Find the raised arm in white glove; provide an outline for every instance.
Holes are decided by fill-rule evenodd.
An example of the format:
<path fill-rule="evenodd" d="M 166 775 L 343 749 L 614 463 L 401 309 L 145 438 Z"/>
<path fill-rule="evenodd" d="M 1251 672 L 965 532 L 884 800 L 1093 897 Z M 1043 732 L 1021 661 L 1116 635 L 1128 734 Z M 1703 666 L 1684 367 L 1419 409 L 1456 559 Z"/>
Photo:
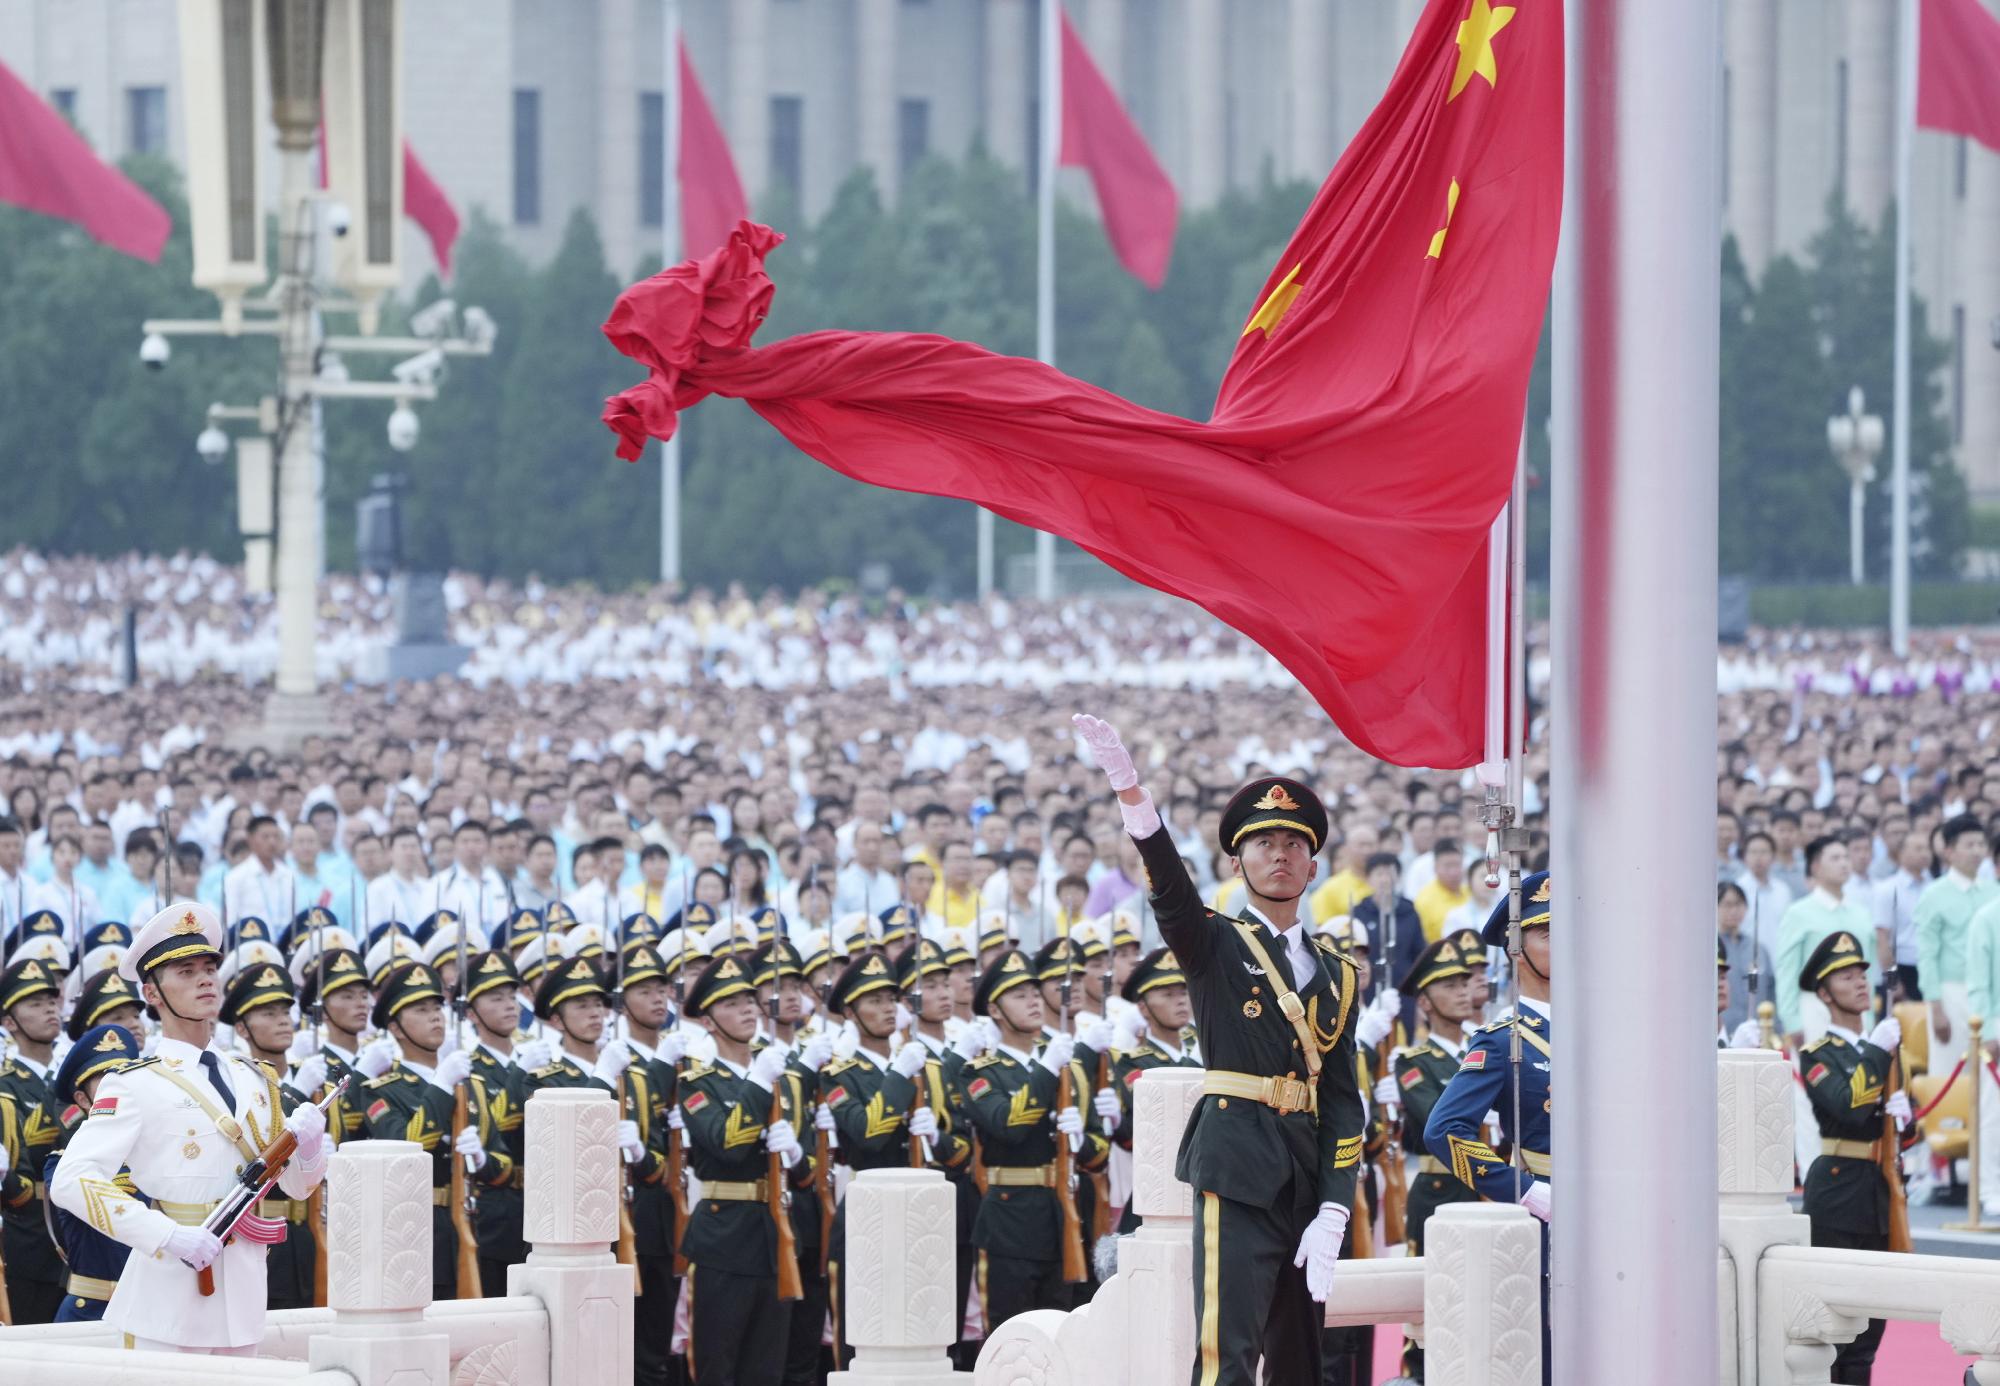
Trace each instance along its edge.
<path fill-rule="evenodd" d="M 193 1226 L 176 1226 L 169 1234 L 163 1250 L 184 1262 L 197 1271 L 205 1269 L 213 1263 L 223 1247 L 220 1239 L 203 1227 Z"/>
<path fill-rule="evenodd" d="M 623 1039 L 613 1039 L 600 1053 L 593 1070 L 595 1078 L 616 1089 L 631 1061 L 632 1051 Z"/>
<path fill-rule="evenodd" d="M 626 1164 L 637 1164 L 643 1160 L 646 1153 L 636 1120 L 623 1120 L 617 1124 L 617 1143 Z"/>
<path fill-rule="evenodd" d="M 803 1156 L 803 1150 L 789 1121 L 782 1120 L 771 1124 L 765 1131 L 765 1148 L 779 1154 L 783 1165 L 788 1168 Z"/>
<path fill-rule="evenodd" d="M 1869 1042 L 1893 1055 L 1899 1050 L 1901 1039 L 1901 1029 L 1899 1021 L 1892 1015 L 1878 1022 L 1869 1035 Z"/>
<path fill-rule="evenodd" d="M 1519 1205 L 1546 1224 L 1550 1219 L 1550 1204 L 1551 1186 L 1544 1181 L 1535 1180 L 1523 1191 Z"/>
<path fill-rule="evenodd" d="M 1071 1060 L 1074 1052 L 1074 1040 L 1069 1035 L 1058 1035 L 1050 1040 L 1038 1058 L 1038 1062 L 1051 1073 L 1060 1077 Z"/>
<path fill-rule="evenodd" d="M 397 1045 L 386 1037 L 379 1037 L 362 1048 L 357 1057 L 354 1067 L 365 1077 L 371 1079 L 380 1077 L 394 1066 L 399 1053 Z"/>
<path fill-rule="evenodd" d="M 933 1109 L 928 1106 L 921 1106 L 910 1116 L 908 1125 L 909 1133 L 928 1142 L 936 1139 L 939 1130 L 936 1115 Z"/>
<path fill-rule="evenodd" d="M 1910 1125 L 1913 1118 L 1913 1110 L 1906 1091 L 1899 1089 L 1891 1094 L 1886 1101 L 1885 1108 L 1888 1113 L 1895 1118 L 1899 1130 L 1905 1129 Z"/>
<path fill-rule="evenodd" d="M 435 1072 L 435 1085 L 448 1091 L 453 1090 L 470 1075 L 471 1066 L 469 1057 L 463 1051 L 452 1053 L 441 1058 Z"/>
<path fill-rule="evenodd" d="M 1324 1302 L 1330 1290 L 1342 1240 L 1350 1215 L 1350 1209 L 1338 1203 L 1325 1202 L 1305 1231 L 1295 1256 L 1294 1266 L 1305 1268 L 1309 1293 L 1316 1302 Z"/>
<path fill-rule="evenodd" d="M 1109 1087 L 1098 1089 L 1093 1098 L 1093 1106 L 1107 1134 L 1114 1133 L 1122 1119 L 1122 1107 L 1117 1092 Z"/>
<path fill-rule="evenodd" d="M 468 1124 L 453 1142 L 454 1151 L 462 1158 L 469 1173 L 477 1173 L 486 1163 L 486 1153 L 476 1127 Z"/>
<path fill-rule="evenodd" d="M 833 1053 L 833 1044 L 830 1036 L 823 1032 L 814 1036 L 806 1042 L 800 1056 L 800 1061 L 803 1066 L 815 1072 L 823 1069 L 830 1060 Z"/>
<path fill-rule="evenodd" d="M 767 1090 L 775 1090 L 785 1070 L 788 1050 L 783 1046 L 773 1044 L 760 1051 L 752 1060 L 748 1075 L 751 1082 Z"/>
<path fill-rule="evenodd" d="M 313 1053 L 299 1064 L 292 1078 L 292 1086 L 298 1091 L 316 1100 L 327 1081 L 327 1068 L 323 1057 Z"/>
<path fill-rule="evenodd" d="M 921 1041 L 911 1040 L 903 1045 L 892 1058 L 890 1064 L 891 1069 L 905 1078 L 914 1079 L 923 1071 L 928 1057 L 928 1049 Z"/>
<path fill-rule="evenodd" d="M 1072 719 L 1074 727 L 1099 769 L 1104 773 L 1111 788 L 1116 792 L 1131 788 L 1138 784 L 1138 775 L 1131 755 L 1123 745 L 1118 732 L 1108 723 L 1094 716 L 1078 713 Z"/>

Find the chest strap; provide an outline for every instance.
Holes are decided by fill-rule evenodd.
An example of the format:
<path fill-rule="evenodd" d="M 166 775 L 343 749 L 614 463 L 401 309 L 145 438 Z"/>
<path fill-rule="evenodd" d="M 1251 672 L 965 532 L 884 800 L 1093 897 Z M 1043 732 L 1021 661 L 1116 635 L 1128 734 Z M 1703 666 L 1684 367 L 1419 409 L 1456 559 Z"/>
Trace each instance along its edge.
<path fill-rule="evenodd" d="M 1261 938 L 1261 929 L 1255 925 L 1239 921 L 1236 927 L 1256 961 L 1279 992 L 1278 1001 L 1279 1009 L 1298 1037 L 1310 1075 L 1316 1081 L 1323 1064 L 1319 1047 L 1306 1017 L 1305 1007 L 1297 992 L 1285 983 L 1283 974 L 1274 963 Z"/>
<path fill-rule="evenodd" d="M 163 1065 L 153 1065 L 151 1071 L 166 1079 L 195 1101 L 198 1106 L 214 1123 L 219 1131 L 234 1144 L 247 1163 L 255 1161 L 260 1153 L 245 1136 L 242 1125 L 232 1116 L 226 1112 L 205 1092 L 181 1074 Z"/>

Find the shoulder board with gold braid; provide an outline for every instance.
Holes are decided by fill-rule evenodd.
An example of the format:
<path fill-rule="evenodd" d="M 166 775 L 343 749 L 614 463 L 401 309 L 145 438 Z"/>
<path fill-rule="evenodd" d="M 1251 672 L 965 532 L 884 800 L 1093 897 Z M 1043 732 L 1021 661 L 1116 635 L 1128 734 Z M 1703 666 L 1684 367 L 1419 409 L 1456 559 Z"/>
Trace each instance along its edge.
<path fill-rule="evenodd" d="M 680 1077 L 683 1082 L 696 1081 L 707 1077 L 718 1070 L 712 1065 L 696 1062 L 681 1071 Z"/>
<path fill-rule="evenodd" d="M 969 1067 L 973 1069 L 982 1069 L 1002 1062 L 1007 1056 L 995 1053 L 979 1056 L 970 1062 Z"/>

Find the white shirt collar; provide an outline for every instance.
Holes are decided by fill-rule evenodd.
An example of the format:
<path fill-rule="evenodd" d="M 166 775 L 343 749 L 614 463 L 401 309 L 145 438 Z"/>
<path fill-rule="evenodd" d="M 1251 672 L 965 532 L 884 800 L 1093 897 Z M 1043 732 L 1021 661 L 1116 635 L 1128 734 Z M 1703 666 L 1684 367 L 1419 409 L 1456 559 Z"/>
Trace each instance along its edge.
<path fill-rule="evenodd" d="M 1449 1057 L 1456 1058 L 1463 1052 L 1464 1045 L 1462 1040 L 1455 1042 L 1435 1031 L 1431 1031 L 1430 1037 L 1433 1043 L 1446 1052 Z"/>
<path fill-rule="evenodd" d="M 1857 1046 L 1861 1043 L 1862 1037 L 1860 1033 L 1829 1022 L 1827 1029 L 1828 1033 L 1839 1037 L 1851 1045 Z"/>
<path fill-rule="evenodd" d="M 426 1082 L 436 1085 L 436 1071 L 434 1067 L 428 1067 L 405 1057 L 398 1060 L 400 1066 L 407 1069 Z"/>
<path fill-rule="evenodd" d="M 915 1035 L 933 1055 L 941 1057 L 947 1053 L 949 1047 L 947 1042 L 941 1039 L 935 1038 L 917 1029 Z"/>
<path fill-rule="evenodd" d="M 163 1059 L 174 1060 L 183 1063 L 199 1063 L 201 1055 L 207 1051 L 190 1043 L 160 1035 L 155 1047 L 155 1056 Z"/>
<path fill-rule="evenodd" d="M 513 1060 L 513 1051 L 502 1052 L 483 1039 L 478 1042 L 478 1048 L 486 1052 L 498 1063 L 504 1066 Z"/>
<path fill-rule="evenodd" d="M 1003 1044 L 996 1046 L 996 1051 L 1012 1058 L 1024 1067 L 1031 1067 L 1036 1060 L 1033 1054 L 1024 1052 Z"/>
<path fill-rule="evenodd" d="M 1526 996 L 1521 996 L 1520 1001 L 1522 1006 L 1531 1010 L 1542 1017 L 1544 1021 L 1550 1021 L 1550 1002 L 1537 1000 Z"/>
<path fill-rule="evenodd" d="M 890 1061 L 888 1057 L 877 1053 L 867 1047 L 857 1045 L 855 1052 L 855 1057 L 868 1059 L 881 1071 L 886 1072 Z"/>
<path fill-rule="evenodd" d="M 1838 908 L 1842 903 L 1840 899 L 1829 892 L 1824 887 L 1814 884 L 1810 896 L 1828 908 Z"/>
<path fill-rule="evenodd" d="M 739 1079 L 748 1077 L 748 1067 L 737 1064 L 718 1053 L 715 1062 Z"/>
<path fill-rule="evenodd" d="M 1184 1058 L 1186 1051 L 1178 1045 L 1161 1038 L 1158 1034 L 1149 1029 L 1147 1033 L 1147 1040 L 1153 1045 L 1177 1062 Z"/>
<path fill-rule="evenodd" d="M 334 1057 L 350 1067 L 354 1066 L 358 1056 L 358 1051 L 351 1051 L 344 1049 L 329 1039 L 322 1039 L 322 1047 Z M 171 1042 L 163 1039 L 159 1042 L 163 1045 Z"/>
<path fill-rule="evenodd" d="M 1961 872 L 1954 867 L 1948 870 L 1945 879 L 1962 892 L 1969 892 L 1975 887 L 1975 881 Z"/>
<path fill-rule="evenodd" d="M 46 1081 L 54 1067 L 53 1063 L 45 1065 L 33 1059 L 24 1053 L 16 1050 L 14 1056 L 23 1066 L 28 1068 L 36 1077 Z"/>

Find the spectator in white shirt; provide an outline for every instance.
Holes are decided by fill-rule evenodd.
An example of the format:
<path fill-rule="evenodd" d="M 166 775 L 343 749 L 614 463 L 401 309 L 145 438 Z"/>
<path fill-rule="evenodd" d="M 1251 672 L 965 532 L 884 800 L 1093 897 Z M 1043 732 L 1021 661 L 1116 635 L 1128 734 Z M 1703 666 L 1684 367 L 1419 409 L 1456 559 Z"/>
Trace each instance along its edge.
<path fill-rule="evenodd" d="M 1745 868 L 1736 880 L 1745 894 L 1751 918 L 1771 928 L 1781 919 L 1794 898 L 1792 891 L 1774 870 L 1775 844 L 1771 835 L 1762 831 L 1753 831 L 1743 841 L 1740 854 Z"/>
<path fill-rule="evenodd" d="M 899 896 L 897 879 L 882 867 L 884 841 L 881 824 L 865 821 L 856 824 L 852 838 L 853 860 L 839 871 L 833 904 L 833 913 L 839 917 L 855 912 L 864 912 L 873 917 Z"/>
<path fill-rule="evenodd" d="M 1915 913 L 1918 900 L 1931 881 L 1932 853 L 1924 836 L 1910 831 L 1904 835 L 1898 851 L 1896 872 L 1875 885 L 1875 919 L 1878 953 L 1884 978 L 1898 989 L 1902 1000 L 1922 1000 L 1917 967 L 1918 947 Z"/>
<path fill-rule="evenodd" d="M 25 870 L 25 836 L 18 821 L 0 816 L 0 938 L 7 937 L 30 911 L 29 902 L 32 883 Z"/>
<path fill-rule="evenodd" d="M 558 865 L 557 847 L 552 837 L 544 833 L 536 833 L 529 839 L 524 861 L 522 882 L 516 887 L 516 903 L 518 908 L 546 909 L 549 904 L 561 898 L 561 887 L 555 876 Z"/>
<path fill-rule="evenodd" d="M 617 922 L 619 906 L 617 881 L 624 864 L 623 844 L 613 837 L 600 837 L 577 847 L 574 865 L 579 885 L 568 901 L 577 920 L 608 925 Z"/>
<path fill-rule="evenodd" d="M 41 883 L 29 906 L 29 914 L 40 908 L 51 910 L 62 918 L 68 930 L 79 932 L 93 927 L 101 921 L 98 902 L 94 893 L 76 878 L 76 868 L 83 858 L 83 846 L 80 838 L 71 832 L 55 838 L 51 851 L 52 874 L 50 880 Z"/>
<path fill-rule="evenodd" d="M 251 916 L 264 920 L 275 931 L 290 923 L 296 891 L 291 869 L 281 858 L 285 838 L 275 819 L 266 814 L 253 817 L 246 828 L 251 855 L 227 874 L 224 887 L 225 918 L 231 921 Z"/>
<path fill-rule="evenodd" d="M 450 911 L 463 920 L 473 921 L 489 932 L 507 919 L 508 901 L 504 890 L 495 890 L 487 874 L 488 833 L 483 824 L 470 819 L 459 824 L 452 834 L 454 860 L 450 866 L 434 875 L 423 894 L 423 909 L 417 922 L 438 911 Z"/>
<path fill-rule="evenodd" d="M 389 848 L 389 871 L 368 884 L 366 914 L 371 924 L 392 921 L 414 928 L 427 914 L 425 901 L 429 883 L 425 875 L 421 839 L 415 828 L 398 828 L 391 833 Z"/>

